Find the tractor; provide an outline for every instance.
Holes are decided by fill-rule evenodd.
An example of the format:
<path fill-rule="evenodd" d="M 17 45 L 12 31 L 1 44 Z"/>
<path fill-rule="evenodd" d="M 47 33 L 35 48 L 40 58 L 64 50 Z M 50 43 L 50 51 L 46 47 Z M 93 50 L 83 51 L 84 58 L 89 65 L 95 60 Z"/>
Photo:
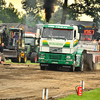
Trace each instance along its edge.
<path fill-rule="evenodd" d="M 25 39 L 24 34 L 25 36 L 24 32 L 24 28 L 17 28 L 11 27 L 13 28 L 9 28 L 8 39 L 8 43 L 6 47 L 3 51 L 4 55 L 6 59 L 11 59 L 12 62 L 15 62 L 22 63 L 20 62 L 25 63 L 27 62 L 27 55 L 25 45 Z"/>
<path fill-rule="evenodd" d="M 37 34 L 32 32 L 25 32 L 25 45 L 27 49 L 27 59 L 28 59 L 32 62 L 30 63 L 34 63 L 38 62 L 39 48 L 39 42 L 38 44 L 39 39 L 38 41 L 39 38 L 37 38 Z"/>

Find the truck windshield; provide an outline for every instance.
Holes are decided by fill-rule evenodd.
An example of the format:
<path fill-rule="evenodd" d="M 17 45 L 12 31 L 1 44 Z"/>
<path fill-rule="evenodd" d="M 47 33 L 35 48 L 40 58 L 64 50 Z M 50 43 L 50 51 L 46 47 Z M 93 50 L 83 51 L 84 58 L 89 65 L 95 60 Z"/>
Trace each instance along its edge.
<path fill-rule="evenodd" d="M 25 44 L 29 44 L 33 46 L 34 46 L 34 38 L 25 38 Z"/>
<path fill-rule="evenodd" d="M 92 35 L 87 35 L 81 34 L 81 36 L 80 40 L 83 41 L 92 41 Z"/>
<path fill-rule="evenodd" d="M 79 39 L 82 41 L 92 41 L 93 37 L 94 33 L 95 35 L 95 30 L 94 29 L 86 28 L 84 29 L 82 29 L 80 33 L 81 38 Z"/>
<path fill-rule="evenodd" d="M 61 29 L 53 28 L 55 29 L 51 28 L 44 28 L 42 36 L 44 38 L 54 38 L 65 39 L 72 40 L 73 38 L 73 30 L 69 29 Z"/>

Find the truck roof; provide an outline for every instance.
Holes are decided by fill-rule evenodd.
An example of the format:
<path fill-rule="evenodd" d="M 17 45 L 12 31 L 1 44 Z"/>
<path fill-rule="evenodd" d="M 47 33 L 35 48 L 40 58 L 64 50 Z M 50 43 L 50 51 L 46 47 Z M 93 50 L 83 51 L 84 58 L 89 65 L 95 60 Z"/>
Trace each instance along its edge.
<path fill-rule="evenodd" d="M 36 37 L 36 33 L 30 32 L 25 32 L 25 37 Z"/>
<path fill-rule="evenodd" d="M 24 30 L 21 28 L 9 28 L 9 30 Z"/>
<path fill-rule="evenodd" d="M 43 27 L 51 28 L 55 28 L 64 29 L 74 29 L 75 26 L 68 25 L 62 24 L 44 24 Z"/>

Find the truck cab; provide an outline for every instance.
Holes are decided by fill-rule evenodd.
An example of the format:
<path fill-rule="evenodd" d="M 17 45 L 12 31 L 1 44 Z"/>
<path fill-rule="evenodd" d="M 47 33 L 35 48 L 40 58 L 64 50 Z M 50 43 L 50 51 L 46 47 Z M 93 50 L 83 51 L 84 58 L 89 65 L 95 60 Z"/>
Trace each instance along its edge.
<path fill-rule="evenodd" d="M 58 69 L 61 67 L 64 67 L 69 68 L 73 71 L 75 68 L 75 62 L 76 58 L 77 46 L 79 38 L 78 28 L 79 27 L 75 26 L 60 24 L 47 24 L 43 25 L 43 30 L 41 34 L 40 44 L 40 48 L 39 59 L 40 67 L 42 70 L 51 68 Z"/>

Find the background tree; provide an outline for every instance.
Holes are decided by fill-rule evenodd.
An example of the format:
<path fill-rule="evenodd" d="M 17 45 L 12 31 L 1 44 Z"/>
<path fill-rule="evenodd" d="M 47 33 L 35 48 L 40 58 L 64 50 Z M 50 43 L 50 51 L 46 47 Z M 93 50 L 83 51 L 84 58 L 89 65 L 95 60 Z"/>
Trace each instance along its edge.
<path fill-rule="evenodd" d="M 71 10 L 68 10 L 70 9 L 68 5 L 67 7 L 67 4 L 68 0 L 67 1 L 65 0 L 64 3 L 64 4 L 60 1 L 62 0 L 52 0 L 54 1 L 46 0 L 22 0 L 23 9 L 26 11 L 27 15 L 27 17 L 26 24 L 30 23 L 31 25 L 34 21 L 34 23 L 41 23 L 41 22 L 45 23 L 45 20 L 42 20 L 43 15 L 43 11 L 45 8 L 46 14 L 44 14 L 48 16 L 48 17 L 50 16 L 51 18 L 50 22 L 48 23 L 53 23 L 62 22 L 66 20 L 66 19 L 75 19 L 73 20 L 77 19 L 78 15 L 77 14 L 72 12 L 73 11 L 72 9 L 71 12 L 67 12 Z M 58 11 L 54 13 L 55 7 L 54 7 L 55 5 L 58 9 Z M 46 17 L 47 18 L 46 21 L 50 21 L 48 20 L 50 19 Z M 63 14 L 62 11 L 62 9 L 63 10 Z M 53 15 L 52 18 L 51 15 L 52 15 Z M 63 5 L 63 9 L 62 8 Z M 64 17 L 62 16 L 66 16 Z M 61 19 L 62 17 L 62 21 Z M 66 17 L 67 16 L 67 18 Z"/>
<path fill-rule="evenodd" d="M 25 10 L 27 15 L 26 16 L 26 24 L 30 25 L 28 26 L 34 27 L 36 23 L 44 23 L 45 22 L 42 18 L 43 13 L 42 9 L 43 11 L 43 0 L 22 0 L 22 3 L 21 1 L 23 9 Z"/>
<path fill-rule="evenodd" d="M 14 5 L 11 3 L 10 2 L 8 7 L 6 7 L 6 3 L 5 0 L 0 0 L 0 21 L 3 23 L 17 23 L 21 22 L 22 19 L 20 11 L 19 13 L 18 11 L 15 7 L 14 9 Z"/>
<path fill-rule="evenodd" d="M 63 9 L 60 7 L 52 16 L 50 21 L 52 21 L 54 23 L 61 23 L 62 16 L 63 12 Z M 78 15 L 79 14 L 76 14 L 71 11 L 71 12 L 66 14 L 65 16 L 66 16 L 65 20 L 79 20 Z"/>
<path fill-rule="evenodd" d="M 69 12 L 72 12 L 77 15 L 80 16 L 83 14 L 87 15 L 94 19 L 94 22 L 98 23 L 96 22 L 100 20 L 100 14 L 99 16 L 100 8 L 100 1 L 98 0 L 75 0 L 73 1 L 75 2 L 70 5 L 68 5 L 68 0 L 64 0 L 64 3 L 62 7 L 63 7 L 63 13 L 61 23 L 65 23 L 66 18 L 66 14 Z"/>

